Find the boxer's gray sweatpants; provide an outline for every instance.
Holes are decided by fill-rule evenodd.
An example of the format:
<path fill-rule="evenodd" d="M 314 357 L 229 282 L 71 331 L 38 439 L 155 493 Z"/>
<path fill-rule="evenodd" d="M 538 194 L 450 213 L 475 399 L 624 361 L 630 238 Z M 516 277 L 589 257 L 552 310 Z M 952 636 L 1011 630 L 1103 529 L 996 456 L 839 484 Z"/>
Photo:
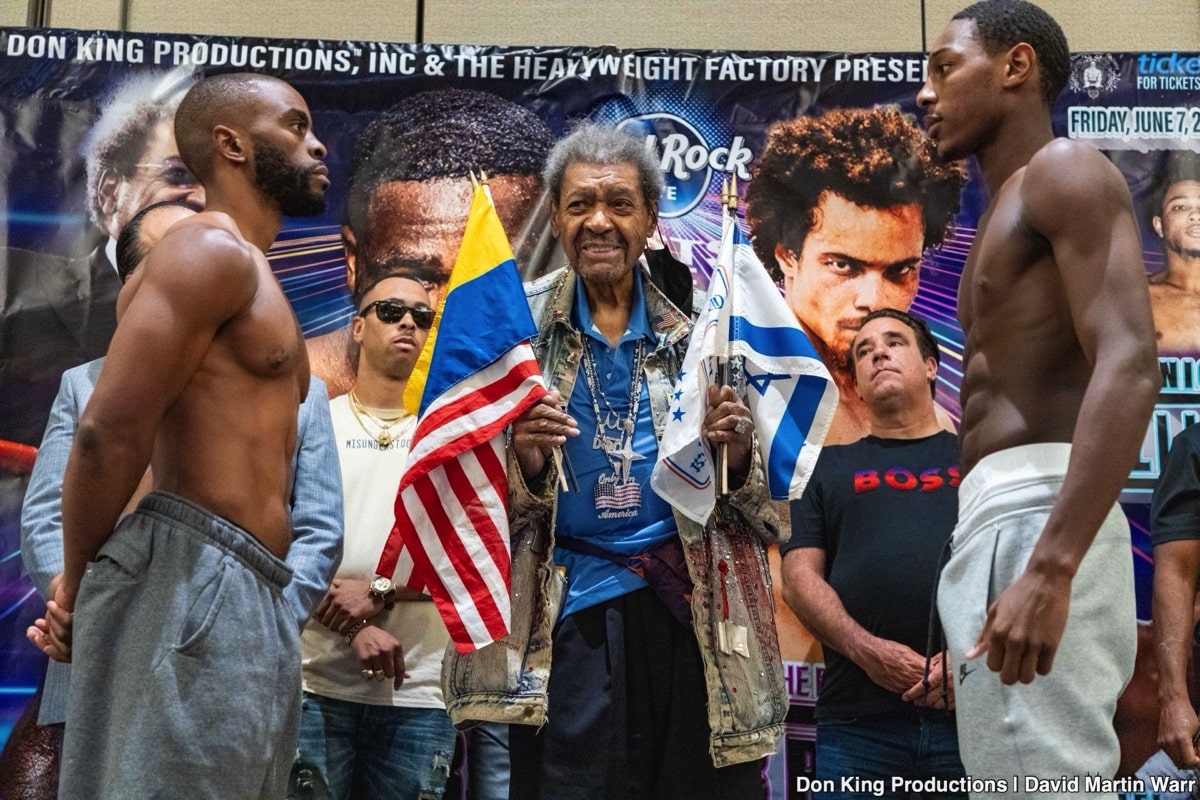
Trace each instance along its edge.
<path fill-rule="evenodd" d="M 1032 683 L 1005 686 L 986 665 L 986 653 L 969 662 L 963 656 L 978 640 L 990 604 L 1021 575 L 1061 489 L 1071 445 L 1055 443 L 1021 446 L 985 456 L 968 474 L 960 487 L 958 524 L 952 538 L 952 554 L 941 576 L 936 602 L 952 656 L 960 753 L 968 777 L 1007 781 L 1006 793 L 972 792 L 972 798 L 1022 796 L 1112 797 L 1112 793 L 1086 792 L 1088 774 L 1112 778 L 1119 764 L 1119 746 L 1112 722 L 1117 700 L 1132 673 L 1136 649 L 1136 615 L 1129 526 L 1119 506 L 1113 505 L 1073 580 L 1067 624 L 1049 675 L 1037 675 Z M 1042 783 L 1032 792 L 1026 778 L 1059 781 L 1077 777 L 1077 785 Z"/>
<path fill-rule="evenodd" d="M 60 796 L 74 800 L 86 798 L 283 798 L 296 747 L 300 697 L 300 659 L 297 624 L 280 594 L 292 571 L 247 532 L 180 498 L 156 491 L 145 498 L 134 513 L 123 520 L 87 571 L 78 594 L 74 620 L 73 661 L 63 749 Z"/>

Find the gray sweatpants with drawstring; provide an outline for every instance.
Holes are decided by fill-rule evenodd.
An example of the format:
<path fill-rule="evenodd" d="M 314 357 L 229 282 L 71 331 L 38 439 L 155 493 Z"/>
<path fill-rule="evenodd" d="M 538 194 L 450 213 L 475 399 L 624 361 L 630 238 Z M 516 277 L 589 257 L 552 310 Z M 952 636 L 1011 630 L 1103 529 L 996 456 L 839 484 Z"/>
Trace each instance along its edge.
<path fill-rule="evenodd" d="M 960 754 L 968 777 L 1007 781 L 1007 792 L 972 792 L 971 798 L 1028 796 L 1111 797 L 1112 793 L 1086 792 L 1086 776 L 1113 777 L 1119 763 L 1119 745 L 1112 721 L 1117 701 L 1132 673 L 1136 649 L 1136 615 L 1129 525 L 1119 506 L 1113 505 L 1072 581 L 1068 620 L 1049 675 L 1037 675 L 1032 683 L 1005 686 L 988 666 L 986 653 L 969 662 L 964 657 L 982 632 L 989 605 L 1022 574 L 1057 498 L 1067 466 L 1071 445 L 1053 442 L 1012 448 L 986 456 L 967 474 L 959 489 L 959 520 L 952 537 L 952 554 L 941 576 L 936 600 L 952 658 Z M 1061 782 L 1029 785 L 1026 777 Z"/>
<path fill-rule="evenodd" d="M 291 578 L 291 569 L 245 531 L 179 497 L 156 491 L 145 498 L 134 513 L 125 518 L 88 568 L 79 592 L 74 616 L 72 665 L 59 792 L 63 798 L 283 798 L 296 748 L 300 702 L 300 657 L 297 625 L 280 592 Z"/>

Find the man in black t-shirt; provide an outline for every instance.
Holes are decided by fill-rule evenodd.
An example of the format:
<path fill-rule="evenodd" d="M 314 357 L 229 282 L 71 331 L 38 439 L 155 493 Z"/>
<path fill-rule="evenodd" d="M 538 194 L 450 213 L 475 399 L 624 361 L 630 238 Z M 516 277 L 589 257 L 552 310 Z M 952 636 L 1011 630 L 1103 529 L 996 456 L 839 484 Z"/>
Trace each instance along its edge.
<path fill-rule="evenodd" d="M 796 615 L 823 644 L 826 668 L 817 707 L 816 777 L 824 789 L 818 797 L 906 797 L 915 790 L 936 797 L 966 797 L 953 712 L 953 680 L 943 659 L 940 629 L 931 623 L 935 583 L 943 550 L 957 521 L 958 437 L 942 429 L 934 413 L 933 390 L 939 361 L 937 346 L 925 322 L 904 312 L 883 308 L 867 315 L 849 353 L 856 389 L 869 411 L 871 434 L 855 443 L 823 448 L 804 496 L 791 504 L 792 538 L 783 549 L 783 596 Z M 895 777 L 921 784 L 895 785 Z"/>
<path fill-rule="evenodd" d="M 1151 529 L 1154 547 L 1153 599 L 1152 616 L 1159 675 L 1159 744 L 1178 767 L 1200 768 L 1200 722 L 1189 696 L 1189 667 L 1195 638 L 1194 611 L 1200 567 L 1200 446 L 1200 424 L 1192 424 L 1174 438 L 1154 492 L 1151 507 Z"/>

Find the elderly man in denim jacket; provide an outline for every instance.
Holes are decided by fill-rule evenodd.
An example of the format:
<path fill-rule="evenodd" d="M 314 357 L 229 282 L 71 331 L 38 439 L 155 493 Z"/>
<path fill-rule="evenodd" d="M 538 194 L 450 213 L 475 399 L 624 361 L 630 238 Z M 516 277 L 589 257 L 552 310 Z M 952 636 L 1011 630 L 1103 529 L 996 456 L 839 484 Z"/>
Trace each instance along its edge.
<path fill-rule="evenodd" d="M 761 759 L 778 748 L 787 706 L 763 543 L 774 541 L 780 529 L 754 448 L 749 410 L 732 386 L 710 390 L 703 428 L 711 443 L 726 443 L 734 491 L 704 527 L 674 512 L 648 486 L 692 325 L 646 276 L 640 258 L 656 223 L 662 177 L 654 156 L 631 134 L 586 123 L 560 142 L 550 154 L 544 173 L 553 201 L 552 227 L 570 264 L 525 287 L 539 332 L 533 347 L 552 392 L 513 425 L 509 459 L 513 619 L 509 637 L 468 655 L 450 654 L 443 677 L 449 711 L 458 724 L 480 719 L 521 724 L 511 727 L 512 798 L 761 798 Z M 561 491 L 554 447 L 559 447 L 575 485 Z M 683 591 L 663 587 L 655 576 L 672 569 L 685 580 Z"/>

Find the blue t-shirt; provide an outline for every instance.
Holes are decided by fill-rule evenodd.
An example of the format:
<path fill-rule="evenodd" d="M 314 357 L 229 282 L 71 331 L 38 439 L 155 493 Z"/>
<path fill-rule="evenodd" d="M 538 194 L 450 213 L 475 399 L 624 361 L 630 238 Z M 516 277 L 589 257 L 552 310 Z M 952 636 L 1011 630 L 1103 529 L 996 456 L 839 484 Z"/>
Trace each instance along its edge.
<path fill-rule="evenodd" d="M 629 475 L 641 496 L 634 517 L 602 516 L 606 510 L 597 507 L 595 492 L 599 479 L 614 476 L 614 460 L 593 445 L 598 423 L 582 360 L 567 411 L 577 421 L 580 436 L 569 439 L 563 449 L 579 484 L 579 491 L 559 492 L 556 533 L 583 540 L 611 552 L 626 555 L 637 555 L 678 534 L 670 506 L 653 491 L 649 480 L 658 452 L 646 382 L 643 375 L 631 449 L 638 455 L 630 461 Z M 594 359 L 597 383 L 604 399 L 596 400 L 602 417 L 610 410 L 622 421 L 629 414 L 634 357 L 638 342 L 643 341 L 646 354 L 653 351 L 656 341 L 648 322 L 640 274 L 635 270 L 633 307 L 628 327 L 615 349 L 593 324 L 582 282 L 578 277 L 571 320 L 587 339 Z M 645 581 L 631 570 L 599 557 L 556 547 L 554 560 L 566 569 L 568 591 L 560 614 L 564 616 L 647 586 Z M 631 486 L 616 491 L 628 498 Z"/>

